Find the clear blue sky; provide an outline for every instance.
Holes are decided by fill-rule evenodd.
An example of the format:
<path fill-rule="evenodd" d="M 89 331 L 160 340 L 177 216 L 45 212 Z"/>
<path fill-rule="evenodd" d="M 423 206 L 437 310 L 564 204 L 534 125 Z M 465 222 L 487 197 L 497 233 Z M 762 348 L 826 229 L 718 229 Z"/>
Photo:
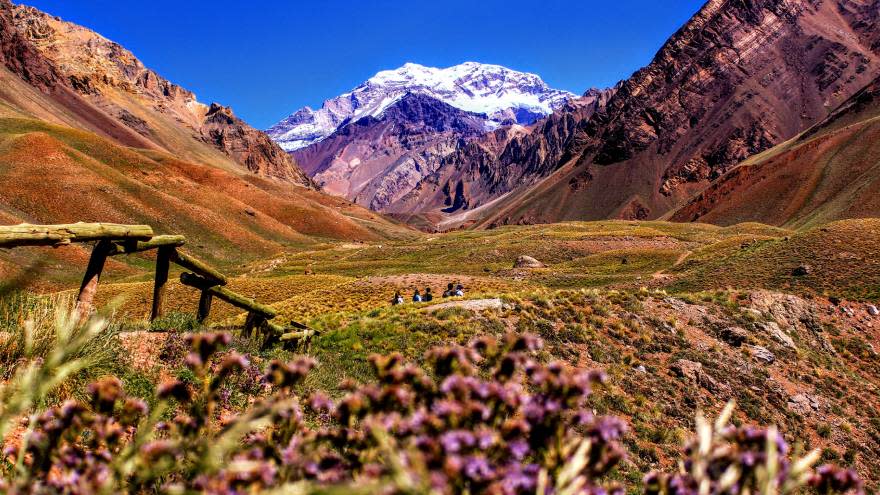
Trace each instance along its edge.
<path fill-rule="evenodd" d="M 493 63 L 539 74 L 551 86 L 580 93 L 591 87 L 608 87 L 649 62 L 665 40 L 699 9 L 705 0 L 326 0 L 294 1 L 272 0 L 18 0 L 94 30 L 132 50 L 144 63 L 170 80 L 196 92 L 201 102 L 217 101 L 233 107 L 237 114 L 263 129 L 304 105 L 317 106 L 325 99 L 347 91 L 380 70 L 396 68 L 406 62 L 443 67 L 467 61 Z"/>

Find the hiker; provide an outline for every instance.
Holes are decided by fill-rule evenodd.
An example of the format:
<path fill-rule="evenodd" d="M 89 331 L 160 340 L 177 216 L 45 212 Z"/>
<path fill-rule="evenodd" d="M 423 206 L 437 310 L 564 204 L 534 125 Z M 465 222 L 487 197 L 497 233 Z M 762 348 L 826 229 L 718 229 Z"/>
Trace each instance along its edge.
<path fill-rule="evenodd" d="M 456 287 L 454 294 L 455 296 L 459 297 L 463 297 L 464 295 L 464 289 L 462 285 L 460 284 L 459 283 Z"/>
<path fill-rule="evenodd" d="M 444 298 L 453 297 L 454 293 L 454 285 L 453 283 L 449 283 L 447 287 L 446 291 L 443 292 L 442 297 Z"/>
<path fill-rule="evenodd" d="M 425 302 L 431 302 L 433 299 L 433 295 L 430 287 L 426 287 L 425 290 L 423 298 L 424 303 Z"/>
<path fill-rule="evenodd" d="M 392 301 L 392 305 L 399 305 L 404 303 L 404 299 L 400 293 L 400 291 L 396 291 L 394 297 Z"/>
<path fill-rule="evenodd" d="M 412 302 L 417 303 L 422 302 L 422 297 L 418 289 L 416 289 L 412 298 Z"/>

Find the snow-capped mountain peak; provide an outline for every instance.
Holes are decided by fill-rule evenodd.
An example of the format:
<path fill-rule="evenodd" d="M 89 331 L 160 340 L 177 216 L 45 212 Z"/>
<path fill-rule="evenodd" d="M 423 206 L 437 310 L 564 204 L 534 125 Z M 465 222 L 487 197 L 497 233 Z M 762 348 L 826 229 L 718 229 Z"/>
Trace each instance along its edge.
<path fill-rule="evenodd" d="M 466 111 L 486 115 L 488 129 L 507 123 L 528 124 L 562 106 L 577 95 L 551 88 L 537 75 L 515 71 L 502 66 L 472 62 L 465 63 L 443 69 L 408 63 L 397 69 L 381 71 L 351 91 L 327 101 L 316 111 L 306 107 L 294 113 L 268 130 L 269 135 L 289 152 L 320 141 L 345 124 L 368 116 L 379 117 L 383 111 L 409 93 L 424 94 Z"/>

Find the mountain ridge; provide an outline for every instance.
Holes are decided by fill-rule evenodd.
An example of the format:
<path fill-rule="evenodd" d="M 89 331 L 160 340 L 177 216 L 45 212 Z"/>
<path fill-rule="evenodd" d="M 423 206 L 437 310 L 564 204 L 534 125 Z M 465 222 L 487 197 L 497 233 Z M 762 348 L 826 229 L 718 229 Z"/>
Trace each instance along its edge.
<path fill-rule="evenodd" d="M 577 95 L 550 88 L 538 75 L 516 71 L 497 65 L 467 62 L 442 69 L 408 63 L 398 69 L 381 71 L 351 91 L 325 101 L 318 111 L 305 106 L 266 131 L 287 151 L 294 151 L 321 141 L 346 124 L 367 116 L 376 116 L 408 93 L 422 93 L 464 111 L 485 115 L 487 131 L 506 123 L 529 123 L 550 113 Z"/>
<path fill-rule="evenodd" d="M 377 211 L 394 211 L 394 204 L 425 176 L 438 168 L 443 158 L 455 147 L 458 140 L 478 136 L 485 132 L 483 116 L 458 109 L 441 101 L 420 93 L 408 93 L 375 116 L 365 116 L 338 129 L 322 141 L 291 153 L 308 174 L 329 193 L 339 195 Z"/>
<path fill-rule="evenodd" d="M 230 108 L 217 104 L 207 105 L 199 102 L 193 92 L 171 82 L 145 66 L 136 56 L 122 46 L 85 27 L 70 23 L 32 7 L 4 2 L 2 8 L 7 12 L 18 37 L 53 65 L 52 77 L 44 78 L 56 88 L 63 87 L 63 91 L 73 93 L 92 106 L 91 114 L 102 113 L 102 124 L 94 126 L 88 130 L 112 137 L 124 145 L 167 151 L 186 159 L 224 164 L 231 169 L 242 167 L 250 172 L 289 181 L 308 187 L 315 187 L 294 162 L 263 133 L 253 128 L 233 114 Z M 107 124 L 107 117 L 115 121 L 114 125 Z M 57 123 L 78 124 L 77 120 L 64 122 Z M 31 52 L 27 60 L 37 60 Z M 218 119 L 220 109 L 224 116 Z"/>
<path fill-rule="evenodd" d="M 878 71 L 877 10 L 871 1 L 817 2 L 801 0 L 762 0 L 745 3 L 734 3 L 712 0 L 665 43 L 651 63 L 624 82 L 602 110 L 577 124 L 578 132 L 539 185 L 505 196 L 475 224 L 483 227 L 511 223 L 540 223 L 564 220 L 611 218 L 640 219 L 657 218 L 702 190 L 709 182 L 748 157 L 792 137 L 825 117 L 829 111 L 861 88 Z"/>

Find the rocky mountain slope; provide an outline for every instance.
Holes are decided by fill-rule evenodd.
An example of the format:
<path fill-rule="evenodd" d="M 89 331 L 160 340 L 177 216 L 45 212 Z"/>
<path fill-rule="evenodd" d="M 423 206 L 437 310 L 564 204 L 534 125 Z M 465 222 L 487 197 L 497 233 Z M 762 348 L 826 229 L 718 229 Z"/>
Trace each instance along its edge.
<path fill-rule="evenodd" d="M 779 225 L 801 226 L 818 224 L 837 219 L 877 216 L 880 211 L 880 144 L 880 79 L 877 79 L 853 96 L 821 122 L 798 137 L 751 158 L 714 181 L 709 187 L 671 215 L 673 220 L 707 222 L 726 225 L 744 221 L 759 220 Z"/>
<path fill-rule="evenodd" d="M 210 106 L 200 103 L 193 93 L 167 80 L 146 67 L 128 50 L 88 29 L 56 18 L 31 7 L 14 5 L 5 0 L 0 4 L 5 20 L 4 30 L 16 40 L 10 43 L 10 50 L 20 50 L 22 56 L 12 56 L 8 68 L 29 82 L 36 82 L 39 89 L 55 94 L 57 106 L 33 105 L 17 100 L 13 105 L 25 103 L 25 111 L 45 120 L 88 130 L 113 139 L 124 145 L 166 151 L 188 160 L 213 163 L 231 170 L 243 168 L 251 172 L 309 186 L 310 182 L 294 162 L 263 133 L 249 126 L 228 109 L 216 104 Z"/>
<path fill-rule="evenodd" d="M 304 165 L 304 169 L 326 192 L 347 198 L 376 211 L 395 212 L 396 203 L 427 175 L 438 169 L 444 157 L 454 150 L 459 139 L 479 136 L 485 132 L 483 115 L 465 112 L 434 98 L 411 92 L 375 116 L 367 116 L 340 128 L 327 138 L 316 144 L 293 152 L 295 159 Z"/>
<path fill-rule="evenodd" d="M 397 69 L 380 72 L 350 92 L 324 102 L 321 109 L 316 111 L 306 106 L 266 131 L 287 151 L 300 149 L 325 139 L 341 127 L 365 117 L 378 117 L 391 105 L 410 93 L 426 95 L 459 109 L 473 113 L 484 114 L 486 128 L 491 129 L 507 123 L 529 124 L 559 108 L 576 95 L 548 87 L 537 75 L 519 72 L 500 66 L 468 62 L 456 66 L 440 69 L 409 63 Z"/>
<path fill-rule="evenodd" d="M 194 254 L 223 265 L 273 253 L 291 244 L 306 245 L 325 239 L 361 240 L 411 235 L 409 230 L 360 207 L 318 191 L 290 157 L 261 132 L 250 127 L 221 105 L 203 106 L 191 94 L 144 68 L 129 52 L 94 33 L 31 9 L 0 1 L 0 224 L 93 221 L 151 224 L 157 232 L 187 235 Z M 7 280 L 24 267 L 27 273 L 47 272 L 66 278 L 70 260 L 87 257 L 87 250 L 75 247 L 57 250 L 21 249 L 0 254 L 0 272 Z"/>
<path fill-rule="evenodd" d="M 485 227 L 508 223 L 536 223 L 572 219 L 622 218 L 656 218 L 677 207 L 741 161 L 789 139 L 818 122 L 875 77 L 880 69 L 877 19 L 880 14 L 875 1 L 761 0 L 742 2 L 711 0 L 659 50 L 653 61 L 617 87 L 612 97 L 596 111 L 577 114 L 578 110 L 561 109 L 526 136 L 486 144 L 467 142 L 431 180 L 426 179 L 411 202 L 422 215 L 435 215 L 439 226 L 475 225 Z M 460 182 L 463 186 L 462 204 L 469 204 L 469 210 L 442 214 L 432 198 Z"/>
<path fill-rule="evenodd" d="M 427 229 L 442 229 L 472 224 L 507 194 L 517 189 L 526 191 L 557 166 L 559 162 L 569 159 L 568 150 L 579 138 L 579 128 L 593 115 L 603 108 L 617 90 L 613 88 L 604 90 L 592 89 L 579 98 L 571 100 L 559 110 L 529 126 L 505 126 L 476 138 L 459 140 L 457 147 L 443 160 L 443 165 L 418 183 L 407 196 L 400 201 L 397 210 L 410 213 L 401 218 Z M 572 188 L 582 187 L 585 177 L 579 176 L 569 181 Z"/>

